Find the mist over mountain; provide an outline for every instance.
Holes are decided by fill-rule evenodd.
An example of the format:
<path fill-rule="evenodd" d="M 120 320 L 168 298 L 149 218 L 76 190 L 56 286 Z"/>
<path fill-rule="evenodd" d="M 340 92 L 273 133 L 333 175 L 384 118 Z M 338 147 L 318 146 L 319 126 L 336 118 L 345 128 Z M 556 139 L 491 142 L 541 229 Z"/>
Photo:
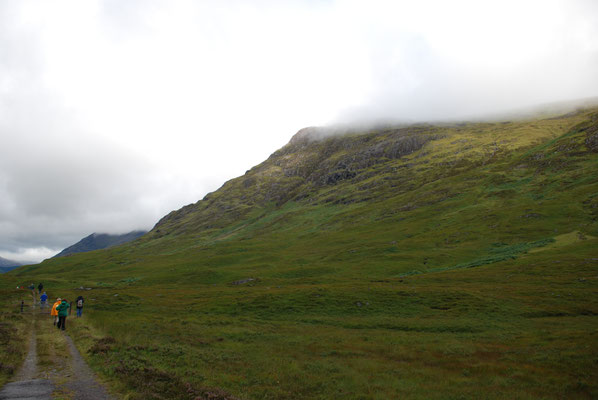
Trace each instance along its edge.
<path fill-rule="evenodd" d="M 242 176 L 228 181 L 218 190 L 207 195 L 201 200 L 170 213 L 159 221 L 147 237 L 152 238 L 170 234 L 197 232 L 207 233 L 248 217 L 259 210 L 299 203 L 308 205 L 337 204 L 343 205 L 375 203 L 411 192 L 429 183 L 442 181 L 486 165 L 509 155 L 513 150 L 525 148 L 548 139 L 551 131 L 588 118 L 589 124 L 595 124 L 594 117 L 585 117 L 593 108 L 574 103 L 580 107 L 562 116 L 554 113 L 564 107 L 550 109 L 538 108 L 523 112 L 519 116 L 539 114 L 543 117 L 538 119 L 495 122 L 470 122 L 435 124 L 381 124 L 328 127 L 312 127 L 302 129 L 293 136 L 287 145 L 275 152 L 265 161 L 249 170 Z M 444 198 L 455 190 L 447 188 Z M 564 110 L 575 109 L 569 105 Z"/>
<path fill-rule="evenodd" d="M 52 258 L 67 256 L 71 254 L 103 249 L 126 243 L 135 240 L 148 232 L 146 231 L 139 230 L 119 235 L 100 233 L 94 233 L 84 238 L 78 242 L 66 248 Z"/>

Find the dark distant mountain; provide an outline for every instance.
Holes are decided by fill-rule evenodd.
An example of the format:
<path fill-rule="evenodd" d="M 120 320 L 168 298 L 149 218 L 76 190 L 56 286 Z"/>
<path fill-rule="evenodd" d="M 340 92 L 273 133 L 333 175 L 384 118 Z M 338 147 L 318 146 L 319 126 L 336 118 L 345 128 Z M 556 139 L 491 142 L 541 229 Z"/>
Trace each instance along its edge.
<path fill-rule="evenodd" d="M 75 244 L 66 248 L 54 257 L 61 257 L 76 253 L 79 253 L 108 248 L 132 241 L 147 233 L 147 231 L 134 231 L 121 235 L 103 234 L 93 233 Z"/>
<path fill-rule="evenodd" d="M 8 272 L 9 271 L 19 266 L 24 265 L 26 264 L 24 263 L 11 260 L 10 260 L 0 257 L 0 273 Z"/>

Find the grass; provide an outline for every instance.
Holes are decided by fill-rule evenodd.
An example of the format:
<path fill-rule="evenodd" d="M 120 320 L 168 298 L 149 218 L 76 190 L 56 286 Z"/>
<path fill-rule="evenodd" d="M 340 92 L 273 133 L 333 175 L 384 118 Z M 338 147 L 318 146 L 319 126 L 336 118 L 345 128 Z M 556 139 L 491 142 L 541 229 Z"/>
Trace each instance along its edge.
<path fill-rule="evenodd" d="M 27 318 L 31 304 L 31 297 L 29 294 L 25 295 L 23 291 L 17 295 L 9 295 L 10 290 L 0 289 L 0 331 L 0 387 L 8 381 L 18 370 L 26 354 L 30 328 L 30 318 Z M 23 309 L 25 313 L 21 313 L 21 299 L 25 302 Z"/>
<path fill-rule="evenodd" d="M 44 314 L 35 316 L 37 348 L 38 366 L 42 375 L 48 376 L 58 370 L 60 375 L 67 375 L 69 367 L 68 365 L 69 355 L 69 351 L 64 336 L 58 332 L 56 328 L 52 323 L 53 318 L 45 313 Z"/>
<path fill-rule="evenodd" d="M 578 243 L 569 255 L 547 250 L 503 263 L 376 282 L 288 285 L 278 288 L 261 281 L 252 286 L 202 285 L 196 288 L 161 286 L 93 289 L 84 318 L 71 324 L 73 334 L 80 349 L 107 378 L 116 382 L 132 398 L 159 398 L 169 382 L 179 388 L 191 387 L 198 391 L 221 390 L 242 398 L 328 398 L 339 396 L 350 398 L 392 398 L 402 396 L 417 398 L 477 397 L 482 392 L 489 398 L 528 398 L 591 397 L 596 395 L 593 368 L 596 341 L 586 340 L 594 332 L 598 303 L 595 298 L 596 280 L 590 276 L 597 264 L 588 262 L 594 252 L 586 243 Z M 184 389 L 179 393 L 169 392 L 169 398 L 187 398 Z M 148 379 L 157 380 L 155 385 L 144 385 Z"/>
<path fill-rule="evenodd" d="M 373 144 L 388 143 L 394 131 L 355 135 L 303 148 L 288 147 L 195 205 L 169 215 L 149 236 L 129 245 L 57 259 L 1 275 L 0 285 L 10 298 L 10 289 L 21 283 L 42 280 L 51 296 L 86 297 L 84 316 L 70 325 L 76 344 L 93 367 L 128 399 L 191 398 L 293 399 L 484 398 L 596 398 L 598 394 L 596 322 L 598 278 L 597 155 L 586 147 L 583 127 L 595 118 L 596 109 L 571 116 L 544 120 L 434 127 L 433 138 L 418 150 L 399 158 L 380 158 L 373 164 L 363 154 Z M 355 167 L 355 178 L 324 184 L 326 177 L 348 159 Z"/>

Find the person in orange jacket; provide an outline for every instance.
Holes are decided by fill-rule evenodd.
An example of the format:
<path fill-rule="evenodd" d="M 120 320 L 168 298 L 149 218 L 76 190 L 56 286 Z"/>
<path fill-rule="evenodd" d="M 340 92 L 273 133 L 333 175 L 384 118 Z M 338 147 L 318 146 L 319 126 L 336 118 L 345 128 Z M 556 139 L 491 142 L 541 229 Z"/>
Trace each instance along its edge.
<path fill-rule="evenodd" d="M 56 325 L 58 321 L 59 320 L 57 307 L 61 304 L 61 298 L 57 298 L 56 302 L 54 303 L 52 307 L 51 313 L 50 315 L 54 317 L 54 325 Z"/>

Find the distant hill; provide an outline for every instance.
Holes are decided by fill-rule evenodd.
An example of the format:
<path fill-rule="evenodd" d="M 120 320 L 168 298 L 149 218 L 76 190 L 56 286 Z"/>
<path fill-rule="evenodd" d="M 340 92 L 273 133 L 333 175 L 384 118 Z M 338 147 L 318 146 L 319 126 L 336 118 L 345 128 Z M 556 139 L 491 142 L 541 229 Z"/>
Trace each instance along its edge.
<path fill-rule="evenodd" d="M 132 241 L 147 233 L 146 231 L 134 231 L 120 235 L 102 234 L 94 233 L 86 237 L 75 244 L 66 248 L 52 258 L 67 256 L 71 254 L 87 252 L 112 247 Z"/>
<path fill-rule="evenodd" d="M 17 267 L 26 264 L 16 261 L 10 260 L 0 257 L 0 273 L 3 273 L 11 270 Z"/>

